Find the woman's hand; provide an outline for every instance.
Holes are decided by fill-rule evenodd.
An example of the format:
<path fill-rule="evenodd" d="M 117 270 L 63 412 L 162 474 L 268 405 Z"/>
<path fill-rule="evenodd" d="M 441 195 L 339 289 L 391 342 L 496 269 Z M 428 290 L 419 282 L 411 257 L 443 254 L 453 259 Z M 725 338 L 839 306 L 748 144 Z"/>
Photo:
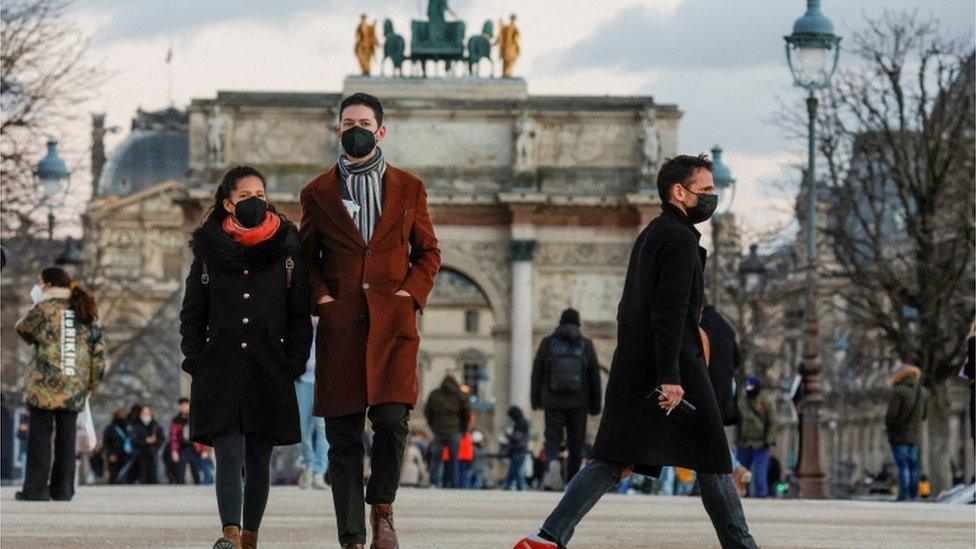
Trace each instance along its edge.
<path fill-rule="evenodd" d="M 330 295 L 324 295 L 318 302 L 317 304 L 320 305 L 327 304 L 335 301 L 335 299 Z"/>

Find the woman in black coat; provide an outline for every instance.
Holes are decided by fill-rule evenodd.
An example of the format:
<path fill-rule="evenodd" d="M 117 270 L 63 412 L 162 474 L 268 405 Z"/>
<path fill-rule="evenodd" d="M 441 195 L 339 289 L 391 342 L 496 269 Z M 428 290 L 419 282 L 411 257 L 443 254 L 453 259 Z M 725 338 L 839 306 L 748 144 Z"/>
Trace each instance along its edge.
<path fill-rule="evenodd" d="M 158 474 L 157 461 L 160 451 L 165 441 L 165 433 L 163 429 L 154 418 L 151 408 L 147 406 L 141 406 L 137 419 L 132 425 L 132 442 L 134 449 L 134 455 L 133 459 L 137 460 L 139 476 L 137 481 L 141 484 L 158 484 Z"/>
<path fill-rule="evenodd" d="M 193 233 L 191 245 L 194 257 L 188 278 L 181 316 L 183 370 L 192 376 L 190 424 L 191 440 L 215 447 L 217 498 L 224 536 L 217 544 L 254 545 L 267 500 L 272 447 L 300 442 L 300 428 L 294 380 L 304 373 L 312 336 L 309 312 L 309 287 L 296 227 L 267 202 L 265 177 L 253 167 L 237 166 L 226 173 L 215 194 L 215 202 L 205 222 Z M 242 466 L 246 468 L 244 494 L 240 491 Z"/>

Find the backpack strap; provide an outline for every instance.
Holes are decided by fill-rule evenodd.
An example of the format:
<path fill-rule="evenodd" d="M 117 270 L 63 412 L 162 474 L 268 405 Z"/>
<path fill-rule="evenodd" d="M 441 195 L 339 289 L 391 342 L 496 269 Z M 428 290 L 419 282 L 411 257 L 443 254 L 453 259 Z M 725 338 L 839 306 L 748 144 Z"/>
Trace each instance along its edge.
<path fill-rule="evenodd" d="M 285 261 L 286 275 L 286 290 L 290 290 L 291 284 L 292 286 L 293 273 L 295 265 L 293 258 L 290 256 L 288 256 Z"/>

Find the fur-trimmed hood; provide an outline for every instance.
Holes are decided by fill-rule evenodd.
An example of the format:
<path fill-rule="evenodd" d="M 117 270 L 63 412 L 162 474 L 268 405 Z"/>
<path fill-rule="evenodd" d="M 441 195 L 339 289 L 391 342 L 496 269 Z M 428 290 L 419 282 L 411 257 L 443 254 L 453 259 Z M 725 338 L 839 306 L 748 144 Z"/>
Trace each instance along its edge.
<path fill-rule="evenodd" d="M 922 378 L 922 372 L 918 367 L 911 365 L 904 365 L 893 373 L 889 380 L 890 387 L 894 387 L 899 384 L 908 379 L 913 378 L 916 383 Z"/>
<path fill-rule="evenodd" d="M 194 254 L 214 268 L 224 270 L 236 270 L 246 267 L 254 267 L 271 263 L 279 260 L 290 254 L 300 254 L 300 244 L 297 230 L 292 222 L 277 214 L 281 219 L 280 227 L 271 238 L 253 246 L 247 247 L 235 242 L 232 236 L 223 230 L 221 223 L 214 220 L 208 220 L 192 233 L 190 246 Z"/>

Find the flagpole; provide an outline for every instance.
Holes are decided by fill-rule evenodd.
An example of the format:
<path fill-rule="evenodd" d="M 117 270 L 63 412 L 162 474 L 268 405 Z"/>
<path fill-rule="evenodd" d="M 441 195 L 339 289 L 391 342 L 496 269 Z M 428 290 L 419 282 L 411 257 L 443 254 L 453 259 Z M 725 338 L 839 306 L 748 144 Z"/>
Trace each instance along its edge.
<path fill-rule="evenodd" d="M 172 58 L 173 54 L 172 47 L 172 42 L 170 42 L 167 52 L 166 59 L 166 63 L 168 67 L 167 84 L 167 92 L 168 102 L 170 107 L 174 107 L 173 92 L 173 69 Z"/>

